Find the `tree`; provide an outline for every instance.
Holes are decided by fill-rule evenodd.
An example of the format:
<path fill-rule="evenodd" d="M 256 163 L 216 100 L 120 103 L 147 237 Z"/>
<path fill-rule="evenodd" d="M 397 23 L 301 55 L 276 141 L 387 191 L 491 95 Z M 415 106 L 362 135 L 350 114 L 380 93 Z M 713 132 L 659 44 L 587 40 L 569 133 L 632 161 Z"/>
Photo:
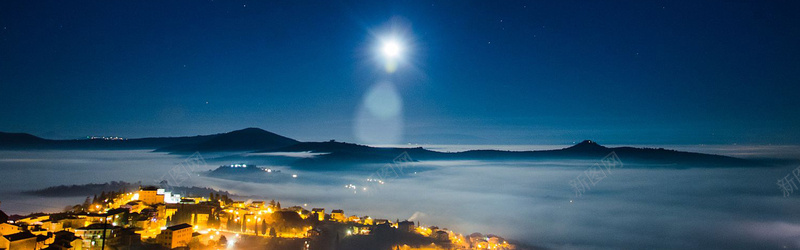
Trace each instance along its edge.
<path fill-rule="evenodd" d="M 222 200 L 226 203 L 230 203 L 233 201 L 226 195 L 228 194 L 224 194 Z"/>
<path fill-rule="evenodd" d="M 87 196 L 83 204 L 84 209 L 85 208 L 88 208 L 93 202 L 94 201 L 90 201 L 90 197 Z"/>
<path fill-rule="evenodd" d="M 120 223 L 123 225 L 128 225 L 130 222 L 130 214 L 126 212 L 125 214 L 124 212 L 120 218 Z"/>
<path fill-rule="evenodd" d="M 218 242 L 219 245 L 225 245 L 227 244 L 227 240 L 225 236 L 223 235 L 221 236 L 220 237 L 220 238 Z"/>

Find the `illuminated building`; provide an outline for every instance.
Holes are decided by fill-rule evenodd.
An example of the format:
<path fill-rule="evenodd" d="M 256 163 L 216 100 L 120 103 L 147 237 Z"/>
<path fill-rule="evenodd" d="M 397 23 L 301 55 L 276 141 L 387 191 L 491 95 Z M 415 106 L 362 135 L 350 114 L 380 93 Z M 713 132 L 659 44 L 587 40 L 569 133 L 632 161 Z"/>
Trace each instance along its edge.
<path fill-rule="evenodd" d="M 317 217 L 319 221 L 323 221 L 325 218 L 325 209 L 323 208 L 313 208 L 312 211 L 312 216 L 317 216 Z"/>
<path fill-rule="evenodd" d="M 416 228 L 414 222 L 408 221 L 407 220 L 405 221 L 398 222 L 397 229 L 404 232 L 414 232 Z"/>
<path fill-rule="evenodd" d="M 172 249 L 172 248 L 183 247 L 188 246 L 188 245 L 192 238 L 192 226 L 188 224 L 184 223 L 184 224 L 175 225 L 175 226 L 168 227 L 160 233 L 157 237 L 157 241 L 161 246 Z"/>
<path fill-rule="evenodd" d="M 43 221 L 50 219 L 50 216 L 48 215 L 33 215 L 35 216 L 31 216 L 15 221 L 18 223 L 22 223 L 30 225 L 38 224 L 42 222 Z"/>
<path fill-rule="evenodd" d="M 321 230 L 316 228 L 312 228 L 314 229 L 307 230 L 306 235 L 309 238 L 313 238 L 317 237 L 321 234 Z"/>
<path fill-rule="evenodd" d="M 213 222 L 218 216 L 218 207 L 207 203 L 201 203 L 199 204 L 166 204 L 165 207 L 166 216 L 171 218 L 171 225 L 186 223 L 197 226 L 204 227 L 209 227 L 209 221 Z"/>
<path fill-rule="evenodd" d="M 360 223 L 366 225 L 373 225 L 374 222 L 372 218 L 368 216 L 365 216 L 360 218 Z"/>
<path fill-rule="evenodd" d="M 371 225 L 355 225 L 352 230 L 353 234 L 360 235 L 369 235 L 373 231 L 375 226 Z"/>
<path fill-rule="evenodd" d="M 439 241 L 445 241 L 449 240 L 449 237 L 447 232 L 440 230 L 438 231 L 436 231 L 433 235 L 434 238 Z"/>
<path fill-rule="evenodd" d="M 104 242 L 106 246 L 112 245 L 115 241 L 116 235 L 122 227 L 115 226 L 108 224 L 93 224 L 88 226 L 75 229 L 75 234 L 83 239 L 83 244 L 82 248 L 87 249 L 99 249 L 103 246 Z"/>
<path fill-rule="evenodd" d="M 12 224 L 4 223 L 0 223 L 0 235 L 9 235 L 21 232 L 23 231 L 21 227 Z"/>
<path fill-rule="evenodd" d="M 265 204 L 265 202 L 263 201 L 254 201 L 250 203 L 250 206 L 254 208 L 263 208 Z"/>
<path fill-rule="evenodd" d="M 55 233 L 54 234 L 54 240 L 52 244 L 46 249 L 73 250 L 82 250 L 82 238 L 78 237 L 73 233 L 68 231 L 60 231 Z"/>
<path fill-rule="evenodd" d="M 232 201 L 234 202 L 230 205 L 233 207 L 238 208 L 245 208 L 246 206 L 245 207 L 245 202 L 241 201 Z"/>
<path fill-rule="evenodd" d="M 128 211 L 127 209 L 118 208 L 109 210 L 105 213 L 95 214 L 94 213 L 86 215 L 86 222 L 84 222 L 88 224 L 103 223 L 107 223 L 111 224 L 115 226 L 125 224 L 127 219 Z"/>
<path fill-rule="evenodd" d="M 345 215 L 343 211 L 338 209 L 336 210 L 332 210 L 331 213 L 331 220 L 333 220 L 339 222 L 344 222 L 345 220 Z"/>
<path fill-rule="evenodd" d="M 138 195 L 139 200 L 141 200 L 144 204 L 149 205 L 164 203 L 164 196 L 163 189 L 159 189 L 153 186 L 143 187 L 139 190 Z"/>
<path fill-rule="evenodd" d="M 0 249 L 15 250 L 20 250 L 37 249 L 37 237 L 29 232 L 14 233 L 16 234 L 4 235 L 0 236 Z"/>

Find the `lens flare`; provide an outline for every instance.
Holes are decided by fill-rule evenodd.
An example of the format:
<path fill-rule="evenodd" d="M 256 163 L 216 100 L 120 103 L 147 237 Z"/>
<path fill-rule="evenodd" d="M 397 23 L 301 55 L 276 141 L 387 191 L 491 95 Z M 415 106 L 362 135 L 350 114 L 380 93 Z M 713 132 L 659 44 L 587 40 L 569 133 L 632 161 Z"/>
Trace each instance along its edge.
<path fill-rule="evenodd" d="M 358 111 L 355 122 L 354 131 L 356 136 L 360 142 L 370 144 L 392 144 L 399 143 L 402 137 L 403 129 L 402 99 L 393 84 L 386 82 L 375 84 L 365 95 L 362 104 Z"/>
<path fill-rule="evenodd" d="M 398 41 L 392 39 L 390 40 L 384 41 L 381 51 L 387 58 L 395 58 L 399 57 L 402 51 L 402 48 Z"/>
<path fill-rule="evenodd" d="M 380 42 L 376 48 L 376 53 L 384 66 L 386 73 L 394 73 L 397 69 L 400 63 L 405 60 L 405 55 L 406 49 L 404 45 L 403 40 L 398 38 L 398 36 L 394 35 L 390 35 L 384 37 L 379 40 Z"/>

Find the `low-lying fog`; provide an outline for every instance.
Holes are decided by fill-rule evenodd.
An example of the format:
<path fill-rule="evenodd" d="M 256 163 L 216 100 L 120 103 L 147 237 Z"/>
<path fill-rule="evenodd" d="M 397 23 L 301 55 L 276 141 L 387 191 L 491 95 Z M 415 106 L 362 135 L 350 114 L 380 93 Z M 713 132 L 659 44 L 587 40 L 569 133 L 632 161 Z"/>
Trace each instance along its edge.
<path fill-rule="evenodd" d="M 568 182 L 596 162 L 590 161 L 439 161 L 414 163 L 400 178 L 389 179 L 379 188 L 356 192 L 344 185 L 352 184 L 360 187 L 381 165 L 364 166 L 354 171 L 322 172 L 299 171 L 283 166 L 269 166 L 271 157 L 311 157 L 315 155 L 251 155 L 234 162 L 229 156 L 223 161 L 215 160 L 218 155 L 203 155 L 208 164 L 199 170 L 206 171 L 223 164 L 246 163 L 282 170 L 282 174 L 297 174 L 297 178 L 280 184 L 239 182 L 195 175 L 180 185 L 205 186 L 229 191 L 256 199 L 276 199 L 286 206 L 307 204 L 307 208 L 344 209 L 345 213 L 391 219 L 414 219 L 425 225 L 436 225 L 467 234 L 474 232 L 491 233 L 533 245 L 562 249 L 568 248 L 583 249 L 678 249 L 682 248 L 749 249 L 800 248 L 800 192 L 784 198 L 775 181 L 788 174 L 797 166 L 715 169 L 698 167 L 685 169 L 641 166 L 621 159 L 626 165 L 598 183 L 580 197 L 576 197 Z M 37 189 L 64 184 L 100 183 L 119 180 L 154 184 L 168 171 L 184 160 L 187 156 L 141 151 L 0 151 L 0 208 L 9 214 L 25 214 L 38 211 L 55 212 L 70 204 L 81 203 L 85 197 L 45 198 L 21 195 L 21 191 Z M 714 149 L 735 155 L 737 150 Z"/>

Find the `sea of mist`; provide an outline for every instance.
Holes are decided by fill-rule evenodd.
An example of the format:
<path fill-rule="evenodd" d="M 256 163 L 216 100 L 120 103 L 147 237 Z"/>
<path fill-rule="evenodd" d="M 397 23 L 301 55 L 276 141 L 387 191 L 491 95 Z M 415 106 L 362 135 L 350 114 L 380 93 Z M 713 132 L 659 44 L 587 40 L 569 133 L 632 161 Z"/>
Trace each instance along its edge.
<path fill-rule="evenodd" d="M 354 166 L 352 171 L 301 171 L 285 166 L 286 157 L 316 157 L 312 154 L 280 156 L 244 154 L 240 157 L 204 154 L 205 164 L 179 185 L 188 186 L 203 186 L 230 191 L 247 199 L 276 199 L 284 206 L 304 205 L 308 208 L 344 209 L 345 213 L 395 220 L 411 219 L 425 225 L 436 225 L 467 234 L 474 232 L 491 233 L 532 245 L 557 249 L 767 249 L 800 248 L 800 192 L 785 198 L 775 182 L 796 167 L 791 165 L 753 168 L 705 168 L 701 166 L 680 167 L 641 165 L 621 159 L 625 164 L 578 198 L 567 183 L 597 161 L 589 160 L 539 161 L 436 161 L 416 162 L 405 168 L 403 174 L 365 192 L 344 187 L 349 184 L 361 187 L 367 178 L 385 164 Z M 155 184 L 188 156 L 137 150 L 115 151 L 0 151 L 0 209 L 9 214 L 26 214 L 32 212 L 58 212 L 68 205 L 81 203 L 86 197 L 45 198 L 23 195 L 19 192 L 52 186 L 123 181 Z M 248 163 L 279 170 L 285 174 L 298 176 L 279 183 L 253 183 L 207 177 L 202 172 L 230 163 Z M 683 146 L 701 151 L 751 157 L 796 156 L 796 147 L 753 147 L 749 146 L 713 147 Z M 448 151 L 448 147 L 438 146 L 439 150 Z"/>

